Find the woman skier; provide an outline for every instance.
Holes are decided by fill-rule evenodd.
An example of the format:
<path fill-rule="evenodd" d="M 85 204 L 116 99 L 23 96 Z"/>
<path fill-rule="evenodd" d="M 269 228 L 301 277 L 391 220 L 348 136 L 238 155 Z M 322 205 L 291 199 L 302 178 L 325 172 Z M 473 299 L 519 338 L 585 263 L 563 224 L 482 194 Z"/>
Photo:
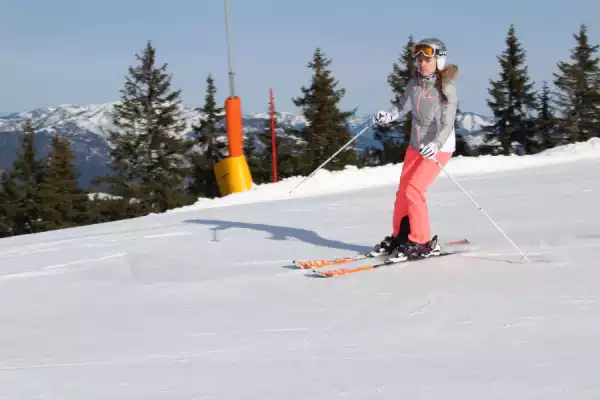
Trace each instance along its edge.
<path fill-rule="evenodd" d="M 454 65 L 446 65 L 447 49 L 443 42 L 435 38 L 423 39 L 414 46 L 413 54 L 416 58 L 417 67 L 406 86 L 403 101 L 390 112 L 379 110 L 373 116 L 374 123 L 381 126 L 386 126 L 412 112 L 412 120 L 410 142 L 406 151 L 399 184 L 394 205 L 393 220 L 393 233 L 373 249 L 372 255 L 389 254 L 392 259 L 413 259 L 427 256 L 439 252 L 437 237 L 431 238 L 429 217 L 425 193 L 430 184 L 434 181 L 441 171 L 434 159 L 445 166 L 451 158 L 455 148 L 455 132 L 454 128 L 457 106 L 457 96 L 454 82 L 458 67 Z"/>

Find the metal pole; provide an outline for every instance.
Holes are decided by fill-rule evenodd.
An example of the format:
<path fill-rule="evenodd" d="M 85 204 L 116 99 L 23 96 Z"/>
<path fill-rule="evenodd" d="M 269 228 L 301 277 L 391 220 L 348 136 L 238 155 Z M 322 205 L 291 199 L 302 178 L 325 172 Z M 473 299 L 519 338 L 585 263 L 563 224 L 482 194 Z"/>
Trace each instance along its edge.
<path fill-rule="evenodd" d="M 297 188 L 307 180 L 309 179 L 328 163 L 339 153 L 352 143 L 355 140 L 369 129 L 373 124 L 369 124 L 362 129 L 359 133 L 355 135 L 343 146 L 317 168 L 308 176 L 304 178 L 304 179 L 291 189 L 288 194 L 291 194 L 293 190 Z"/>
<path fill-rule="evenodd" d="M 234 74 L 232 64 L 231 48 L 230 39 L 230 33 L 229 10 L 229 0 L 224 0 L 226 21 L 226 30 L 227 44 L 228 58 L 229 78 L 229 82 L 230 96 L 232 99 L 235 95 Z"/>
<path fill-rule="evenodd" d="M 510 238 L 489 215 L 483 209 L 472 197 L 464 188 L 449 174 L 445 168 L 440 162 L 435 159 L 433 159 L 436 163 L 452 181 L 486 217 L 494 226 L 507 240 L 521 255 L 527 262 L 531 262 L 525 254 Z"/>

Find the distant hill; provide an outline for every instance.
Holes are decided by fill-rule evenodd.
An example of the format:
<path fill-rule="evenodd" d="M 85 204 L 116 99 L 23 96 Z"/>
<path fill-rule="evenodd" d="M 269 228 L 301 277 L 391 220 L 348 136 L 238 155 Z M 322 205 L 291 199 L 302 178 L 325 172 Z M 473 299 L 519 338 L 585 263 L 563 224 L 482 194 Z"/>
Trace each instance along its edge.
<path fill-rule="evenodd" d="M 0 169 L 10 168 L 21 145 L 22 125 L 25 119 L 31 119 L 36 128 L 37 138 L 36 146 L 41 155 L 46 155 L 50 148 L 52 136 L 59 134 L 69 138 L 76 156 L 76 163 L 80 172 L 79 183 L 86 186 L 94 176 L 108 173 L 109 148 L 107 140 L 108 132 L 114 128 L 112 122 L 113 102 L 103 104 L 79 105 L 61 105 L 53 107 L 38 108 L 22 112 L 0 113 Z M 477 133 L 483 127 L 493 124 L 493 119 L 473 113 L 459 113 L 459 134 L 472 138 L 469 143 L 477 143 Z M 269 116 L 265 113 L 244 113 L 243 118 L 244 134 L 249 135 L 264 131 L 265 121 Z M 286 127 L 303 128 L 306 122 L 303 116 L 286 112 L 278 113 L 278 126 L 282 128 Z M 187 125 L 184 135 L 191 133 L 191 124 L 198 124 L 203 114 L 194 108 L 183 108 L 184 115 Z M 350 130 L 356 134 L 370 122 L 370 116 L 356 117 L 349 121 Z M 377 144 L 371 131 L 364 134 L 356 140 L 357 148 L 363 148 Z"/>

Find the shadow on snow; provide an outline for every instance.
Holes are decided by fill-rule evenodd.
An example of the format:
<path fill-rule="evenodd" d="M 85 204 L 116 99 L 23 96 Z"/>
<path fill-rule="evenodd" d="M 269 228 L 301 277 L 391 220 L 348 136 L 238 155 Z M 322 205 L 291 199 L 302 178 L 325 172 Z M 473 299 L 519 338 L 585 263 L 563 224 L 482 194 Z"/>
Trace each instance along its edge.
<path fill-rule="evenodd" d="M 266 232 L 272 235 L 267 239 L 274 240 L 286 240 L 294 238 L 303 242 L 318 246 L 343 250 L 361 253 L 371 250 L 371 247 L 358 245 L 347 243 L 341 241 L 324 238 L 314 231 L 305 229 L 264 224 L 235 221 L 218 220 L 210 219 L 193 219 L 189 220 L 185 220 L 186 223 L 193 223 L 205 225 L 212 225 L 218 230 L 225 230 L 231 228 L 246 229 Z"/>

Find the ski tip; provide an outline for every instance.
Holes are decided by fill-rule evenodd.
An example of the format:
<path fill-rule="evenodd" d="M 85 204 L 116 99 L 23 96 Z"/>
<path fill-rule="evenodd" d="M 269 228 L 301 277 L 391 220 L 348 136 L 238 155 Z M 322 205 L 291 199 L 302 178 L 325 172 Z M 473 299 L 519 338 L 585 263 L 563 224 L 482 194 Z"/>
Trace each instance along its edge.
<path fill-rule="evenodd" d="M 448 245 L 459 244 L 468 244 L 471 242 L 467 239 L 469 238 L 463 238 L 465 239 L 460 239 L 447 241 L 444 243 Z"/>
<path fill-rule="evenodd" d="M 335 262 L 322 259 L 324 260 L 315 259 L 317 260 L 296 260 L 294 261 L 294 265 L 299 268 L 304 269 L 309 269 L 320 268 L 334 263 Z"/>
<path fill-rule="evenodd" d="M 317 259 L 313 260 L 294 260 L 294 265 L 299 268 L 304 269 L 316 268 L 325 266 L 329 263 L 327 260 L 321 259 Z"/>
<path fill-rule="evenodd" d="M 320 277 L 323 278 L 328 276 L 321 271 L 315 270 L 317 269 L 312 268 L 311 271 L 314 277 Z"/>

